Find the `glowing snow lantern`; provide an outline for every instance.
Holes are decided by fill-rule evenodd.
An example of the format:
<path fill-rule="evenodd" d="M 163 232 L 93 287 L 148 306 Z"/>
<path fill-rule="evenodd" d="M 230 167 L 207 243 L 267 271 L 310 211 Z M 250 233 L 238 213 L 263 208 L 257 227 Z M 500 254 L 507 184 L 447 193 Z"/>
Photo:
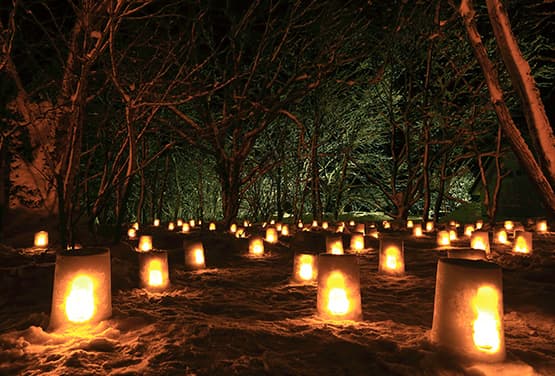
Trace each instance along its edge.
<path fill-rule="evenodd" d="M 311 226 L 313 228 L 317 228 L 318 226 L 318 221 L 314 220 L 313 219 Z"/>
<path fill-rule="evenodd" d="M 548 227 L 547 222 L 546 220 L 541 220 L 536 223 L 536 231 L 539 233 L 545 233 L 548 231 Z"/>
<path fill-rule="evenodd" d="M 283 224 L 281 230 L 281 235 L 284 236 L 289 236 L 289 226 L 287 224 Z"/>
<path fill-rule="evenodd" d="M 135 222 L 132 226 L 134 229 L 138 231 L 139 229 L 139 223 L 137 222 Z"/>
<path fill-rule="evenodd" d="M 190 227 L 193 228 L 195 227 L 195 220 L 193 219 L 192 218 L 189 222 Z"/>
<path fill-rule="evenodd" d="M 403 240 L 392 238 L 380 238 L 379 261 L 379 271 L 388 274 L 396 275 L 403 274 L 405 270 L 404 257 L 404 244 Z"/>
<path fill-rule="evenodd" d="M 160 225 L 160 221 L 159 219 L 155 219 L 153 223 L 154 226 L 157 227 Z"/>
<path fill-rule="evenodd" d="M 482 229 L 483 225 L 483 220 L 477 220 L 475 226 L 475 227 L 477 230 Z"/>
<path fill-rule="evenodd" d="M 369 236 L 374 238 L 377 239 L 379 238 L 379 233 L 377 229 L 375 228 L 371 228 L 368 234 Z"/>
<path fill-rule="evenodd" d="M 510 231 L 514 229 L 514 222 L 510 220 L 506 220 L 505 222 L 504 220 L 504 226 L 507 231 Z"/>
<path fill-rule="evenodd" d="M 49 240 L 48 237 L 48 232 L 46 231 L 40 231 L 34 234 L 34 246 L 40 248 L 44 248 L 48 247 Z"/>
<path fill-rule="evenodd" d="M 350 220 L 349 222 L 349 226 L 351 227 L 355 226 L 355 221 L 354 220 Z"/>
<path fill-rule="evenodd" d="M 99 248 L 89 248 L 76 251 L 64 251 L 57 254 L 54 277 L 53 294 L 49 329 L 54 330 L 67 326 L 74 325 L 93 324 L 110 317 L 112 313 L 111 298 L 111 277 L 110 254 L 109 249 Z"/>
<path fill-rule="evenodd" d="M 215 231 L 216 229 L 216 224 L 213 222 L 212 221 L 209 225 L 209 231 Z"/>
<path fill-rule="evenodd" d="M 473 249 L 452 249 L 447 251 L 447 258 L 456 258 L 474 260 L 485 260 L 487 259 L 485 250 Z"/>
<path fill-rule="evenodd" d="M 337 234 L 338 233 L 340 233 L 344 232 L 344 226 L 343 224 L 339 224 L 336 229 Z"/>
<path fill-rule="evenodd" d="M 383 221 L 382 224 L 383 228 L 386 229 L 390 229 L 391 227 L 391 225 L 389 221 Z"/>
<path fill-rule="evenodd" d="M 350 249 L 358 253 L 359 252 L 364 249 L 364 236 L 365 235 L 356 233 L 351 235 L 350 245 Z"/>
<path fill-rule="evenodd" d="M 329 235 L 327 236 L 326 237 L 326 252 L 332 254 L 336 255 L 340 255 L 344 253 L 343 246 L 342 237 L 341 235 L 337 236 L 333 235 L 333 236 Z"/>
<path fill-rule="evenodd" d="M 248 220 L 244 220 L 243 225 L 243 227 L 249 227 L 249 225 L 250 225 Z"/>
<path fill-rule="evenodd" d="M 241 227 L 236 229 L 238 230 L 235 233 L 235 237 L 238 238 L 244 238 L 246 236 L 245 231 L 245 229 Z"/>
<path fill-rule="evenodd" d="M 408 220 L 406 224 L 407 229 L 413 228 L 414 226 L 414 222 L 412 220 Z"/>
<path fill-rule="evenodd" d="M 230 230 L 229 230 L 232 234 L 237 232 L 237 225 L 234 223 L 230 225 Z"/>
<path fill-rule="evenodd" d="M 484 231 L 474 231 L 471 236 L 470 243 L 470 248 L 474 249 L 483 250 L 487 253 L 491 252 L 490 251 L 489 236 L 488 232 Z"/>
<path fill-rule="evenodd" d="M 464 232 L 465 236 L 470 237 L 471 237 L 475 229 L 473 225 L 468 224 L 464 226 Z"/>
<path fill-rule="evenodd" d="M 282 231 L 283 224 L 281 223 L 277 223 L 276 226 L 277 231 L 280 232 Z"/>
<path fill-rule="evenodd" d="M 451 240 L 449 232 L 445 230 L 444 230 L 437 232 L 437 244 L 440 246 L 449 246 Z"/>
<path fill-rule="evenodd" d="M 433 321 L 431 336 L 433 342 L 463 356 L 476 361 L 494 362 L 503 361 L 505 357 L 505 348 L 503 320 L 502 269 L 495 264 L 480 260 L 452 259 L 440 259 L 438 263 L 435 293 Z"/>
<path fill-rule="evenodd" d="M 329 223 L 325 221 L 322 223 L 322 229 L 327 230 L 329 227 Z"/>
<path fill-rule="evenodd" d="M 190 224 L 188 223 L 183 223 L 182 226 L 182 232 L 184 233 L 188 233 L 190 230 Z"/>
<path fill-rule="evenodd" d="M 250 239 L 249 244 L 249 254 L 255 256 L 260 256 L 264 254 L 264 246 L 263 239 L 258 237 L 254 237 Z M 277 237 L 277 232 L 276 235 Z"/>
<path fill-rule="evenodd" d="M 494 237 L 494 242 L 498 244 L 506 244 L 508 241 L 508 236 L 506 231 L 504 228 L 496 231 Z"/>
<path fill-rule="evenodd" d="M 202 220 L 198 220 L 198 225 L 202 225 Z"/>
<path fill-rule="evenodd" d="M 343 255 L 321 254 L 318 257 L 318 279 L 317 308 L 318 316 L 327 320 L 351 320 L 358 321 L 362 320 L 362 315 L 360 285 L 359 267 L 356 255 Z"/>
<path fill-rule="evenodd" d="M 514 246 L 513 247 L 513 252 L 522 254 L 526 254 L 532 252 L 532 233 L 524 231 L 517 231 L 515 234 Z"/>
<path fill-rule="evenodd" d="M 144 289 L 155 291 L 161 291 L 166 289 L 169 285 L 168 260 L 168 255 L 166 251 L 158 250 L 150 250 L 152 251 L 138 253 L 141 285 Z"/>
<path fill-rule="evenodd" d="M 415 224 L 413 228 L 413 235 L 416 237 L 421 237 L 423 236 L 422 225 L 420 224 Z"/>
<path fill-rule="evenodd" d="M 312 254 L 306 254 L 300 253 L 294 255 L 293 272 L 293 281 L 299 283 L 307 283 L 311 282 L 316 281 L 317 275 L 317 256 Z"/>
<path fill-rule="evenodd" d="M 182 227 L 183 223 L 183 220 L 182 219 L 178 219 L 176 223 L 177 228 L 178 227 Z"/>
<path fill-rule="evenodd" d="M 136 229 L 132 227 L 128 229 L 127 234 L 128 238 L 131 239 L 135 239 L 137 235 L 136 230 Z"/>
<path fill-rule="evenodd" d="M 452 227 L 458 227 L 457 224 L 457 222 L 453 220 L 450 220 L 449 222 L 449 226 Z"/>
<path fill-rule="evenodd" d="M 301 229 L 303 228 L 303 224 L 302 221 L 299 221 L 297 225 L 298 228 Z"/>
<path fill-rule="evenodd" d="M 265 241 L 269 243 L 277 243 L 278 241 L 278 235 L 277 231 L 275 227 L 268 227 L 266 230 L 266 232 Z"/>
<path fill-rule="evenodd" d="M 206 267 L 205 262 L 204 250 L 203 243 L 199 241 L 197 242 L 192 242 L 184 241 L 183 245 L 184 251 L 184 258 L 185 266 L 189 269 L 202 269 Z"/>
<path fill-rule="evenodd" d="M 275 221 L 273 218 L 270 222 L 270 225 L 275 225 Z"/>
<path fill-rule="evenodd" d="M 152 250 L 152 236 L 147 235 L 143 235 L 139 237 L 138 247 L 138 251 L 143 252 L 147 252 L 151 250 Z"/>
<path fill-rule="evenodd" d="M 175 225 L 174 222 L 169 222 L 168 225 L 168 229 L 169 231 L 173 231 L 175 229 Z"/>
<path fill-rule="evenodd" d="M 454 241 L 458 239 L 457 231 L 453 229 L 449 230 L 449 237 L 451 241 Z"/>
<path fill-rule="evenodd" d="M 427 221 L 426 224 L 426 232 L 430 232 L 434 231 L 434 222 L 432 221 Z"/>

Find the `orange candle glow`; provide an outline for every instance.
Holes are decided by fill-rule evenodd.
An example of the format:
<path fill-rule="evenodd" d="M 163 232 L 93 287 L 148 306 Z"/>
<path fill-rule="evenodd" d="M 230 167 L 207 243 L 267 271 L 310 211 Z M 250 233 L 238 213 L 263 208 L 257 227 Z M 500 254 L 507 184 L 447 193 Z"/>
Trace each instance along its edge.
<path fill-rule="evenodd" d="M 380 240 L 379 261 L 379 271 L 383 273 L 395 275 L 403 274 L 405 270 L 404 257 L 404 244 L 402 240 L 391 238 L 383 238 Z"/>
<path fill-rule="evenodd" d="M 168 229 L 169 231 L 173 231 L 175 229 L 175 225 L 174 222 L 169 222 L 168 225 Z"/>
<path fill-rule="evenodd" d="M 154 226 L 157 227 L 160 225 L 160 221 L 159 219 L 155 219 L 153 223 Z"/>
<path fill-rule="evenodd" d="M 266 234 L 265 238 L 266 242 L 271 243 L 273 244 L 278 242 L 278 235 L 277 231 L 275 227 L 268 227 L 266 230 Z M 282 230 L 283 232 L 283 227 Z"/>
<path fill-rule="evenodd" d="M 414 224 L 413 231 L 413 235 L 416 237 L 421 237 L 423 236 L 422 225 L 420 224 Z"/>
<path fill-rule="evenodd" d="M 440 246 L 449 246 L 450 244 L 450 235 L 448 231 L 442 230 L 437 233 L 437 244 Z"/>
<path fill-rule="evenodd" d="M 256 237 L 254 237 L 250 239 L 249 246 L 249 254 L 253 255 L 254 256 L 262 256 L 264 253 L 264 244 L 262 238 Z"/>
<path fill-rule="evenodd" d="M 296 254 L 294 258 L 293 277 L 293 281 L 300 283 L 306 283 L 315 281 L 317 277 L 317 256 L 310 254 Z"/>
<path fill-rule="evenodd" d="M 135 228 L 132 227 L 128 229 L 127 234 L 128 238 L 131 239 L 135 239 L 137 234 L 136 235 L 136 231 Z"/>
<path fill-rule="evenodd" d="M 358 253 L 364 249 L 364 235 L 362 234 L 352 234 L 350 244 L 350 249 Z"/>
<path fill-rule="evenodd" d="M 188 223 L 183 223 L 182 226 L 182 231 L 183 233 L 187 233 L 190 232 L 190 224 Z"/>
<path fill-rule="evenodd" d="M 48 247 L 49 240 L 48 237 L 48 232 L 46 231 L 40 231 L 34 234 L 34 246 L 40 248 L 44 248 Z"/>
<path fill-rule="evenodd" d="M 151 250 L 152 250 L 152 236 L 144 235 L 143 235 L 139 237 L 138 250 L 141 252 L 147 252 Z"/>
<path fill-rule="evenodd" d="M 532 233 L 524 231 L 517 231 L 515 235 L 514 245 L 513 252 L 523 254 L 527 254 L 532 252 Z"/>
<path fill-rule="evenodd" d="M 475 230 L 473 225 L 472 225 L 469 224 L 464 226 L 464 232 L 465 236 L 470 237 L 474 231 Z"/>

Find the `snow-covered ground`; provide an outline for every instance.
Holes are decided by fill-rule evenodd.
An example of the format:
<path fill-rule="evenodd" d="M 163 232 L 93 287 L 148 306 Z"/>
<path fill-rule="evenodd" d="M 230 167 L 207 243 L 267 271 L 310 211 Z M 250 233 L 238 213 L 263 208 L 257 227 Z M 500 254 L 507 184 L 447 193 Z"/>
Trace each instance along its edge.
<path fill-rule="evenodd" d="M 135 255 L 126 243 L 112 247 L 113 318 L 78 332 L 47 332 L 55 257 L 54 252 L 41 252 L 0 246 L 0 374 L 49 375 L 163 375 L 184 374 L 215 375 L 481 375 L 555 375 L 555 235 L 535 235 L 533 256 L 525 257 L 511 255 L 509 246 L 496 246 L 492 259 L 503 267 L 504 299 L 504 318 L 507 358 L 502 364 L 475 364 L 442 352 L 428 341 L 432 322 L 437 259 L 446 255 L 445 250 L 437 250 L 434 237 L 405 241 L 406 275 L 399 277 L 377 274 L 377 241 L 369 240 L 370 247 L 360 256 L 361 288 L 364 321 L 356 323 L 327 322 L 316 317 L 316 286 L 290 283 L 294 248 L 319 248 L 313 244 L 299 244 L 284 239 L 262 258 L 252 258 L 245 255 L 248 244 L 224 234 L 203 234 L 208 269 L 188 272 L 183 265 L 181 246 L 184 235 L 155 233 L 155 246 L 170 250 L 171 287 L 167 292 L 156 294 L 138 288 L 138 267 Z M 455 246 L 467 246 L 468 240 L 459 240 Z"/>

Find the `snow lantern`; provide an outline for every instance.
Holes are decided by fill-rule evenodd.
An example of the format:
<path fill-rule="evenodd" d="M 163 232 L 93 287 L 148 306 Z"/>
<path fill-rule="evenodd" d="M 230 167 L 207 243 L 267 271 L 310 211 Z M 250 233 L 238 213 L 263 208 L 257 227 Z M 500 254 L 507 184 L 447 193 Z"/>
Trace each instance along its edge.
<path fill-rule="evenodd" d="M 477 220 L 475 226 L 475 227 L 477 230 L 482 229 L 483 225 L 483 220 Z"/>
<path fill-rule="evenodd" d="M 182 227 L 183 223 L 183 220 L 181 219 L 177 219 L 176 224 L 177 227 Z"/>
<path fill-rule="evenodd" d="M 195 220 L 193 219 L 192 218 L 189 222 L 190 227 L 193 228 L 195 227 Z"/>
<path fill-rule="evenodd" d="M 297 223 L 297 227 L 300 229 L 304 228 L 303 227 L 303 225 L 302 221 L 300 221 Z"/>
<path fill-rule="evenodd" d="M 532 233 L 525 231 L 516 231 L 514 241 L 513 252 L 523 254 L 527 254 L 532 252 Z"/>
<path fill-rule="evenodd" d="M 470 248 L 474 249 L 483 250 L 487 253 L 490 253 L 489 235 L 487 231 L 474 231 L 471 236 L 470 243 Z"/>
<path fill-rule="evenodd" d="M 266 232 L 265 241 L 269 243 L 277 243 L 278 241 L 278 236 L 277 231 L 275 227 L 268 227 L 266 230 Z"/>
<path fill-rule="evenodd" d="M 350 244 L 350 249 L 356 252 L 359 252 L 364 249 L 364 235 L 359 233 L 355 233 L 351 235 Z"/>
<path fill-rule="evenodd" d="M 289 236 L 290 232 L 289 234 L 289 226 L 287 224 L 283 224 L 281 228 L 281 235 L 284 236 Z"/>
<path fill-rule="evenodd" d="M 169 222 L 168 225 L 168 230 L 170 231 L 174 231 L 175 227 L 175 226 L 174 222 Z"/>
<path fill-rule="evenodd" d="M 379 259 L 379 271 L 387 274 L 398 275 L 403 274 L 405 270 L 404 255 L 404 244 L 403 240 L 394 238 L 380 238 Z"/>
<path fill-rule="evenodd" d="M 237 225 L 234 223 L 233 222 L 230 226 L 230 230 L 229 228 L 230 233 L 234 234 L 235 233 L 237 232 Z"/>
<path fill-rule="evenodd" d="M 318 257 L 318 268 L 317 309 L 318 316 L 327 320 L 351 320 L 358 321 L 362 320 L 362 315 L 360 285 L 359 267 L 356 255 L 346 255 L 320 254 Z"/>
<path fill-rule="evenodd" d="M 168 252 L 161 250 L 152 250 L 148 252 L 138 252 L 141 287 L 153 291 L 164 291 L 169 285 L 168 260 Z"/>
<path fill-rule="evenodd" d="M 68 326 L 77 325 L 83 325 L 96 323 L 108 318 L 112 315 L 111 293 L 111 275 L 110 252 L 108 248 L 86 248 L 75 251 L 62 251 L 57 254 L 54 275 L 53 293 L 49 329 L 54 330 Z"/>
<path fill-rule="evenodd" d="M 216 229 L 216 224 L 213 222 L 212 221 L 209 225 L 209 231 L 215 231 Z"/>
<path fill-rule="evenodd" d="M 318 226 L 318 221 L 314 220 L 313 219 L 311 226 L 313 228 L 317 228 Z"/>
<path fill-rule="evenodd" d="M 127 234 L 128 238 L 131 239 L 135 239 L 137 235 L 137 232 L 135 228 L 133 227 L 132 227 L 128 229 Z"/>
<path fill-rule="evenodd" d="M 423 236 L 422 225 L 420 224 L 414 224 L 413 231 L 413 235 L 416 237 L 421 237 Z"/>
<path fill-rule="evenodd" d="M 205 262 L 204 250 L 203 243 L 199 241 L 193 242 L 184 241 L 183 245 L 184 251 L 184 256 L 185 266 L 191 269 L 202 269 L 206 267 Z"/>
<path fill-rule="evenodd" d="M 504 228 L 508 231 L 512 231 L 514 228 L 514 222 L 510 220 L 506 220 L 505 222 L 504 220 Z"/>
<path fill-rule="evenodd" d="M 138 231 L 139 229 L 139 223 L 137 222 L 135 222 L 132 227 L 136 230 Z"/>
<path fill-rule="evenodd" d="M 270 225 L 275 225 L 275 220 L 273 219 L 271 220 L 270 221 Z"/>
<path fill-rule="evenodd" d="M 47 248 L 48 246 L 49 241 L 48 236 L 48 232 L 46 231 L 40 231 L 34 234 L 34 246 L 38 248 Z"/>
<path fill-rule="evenodd" d="M 480 260 L 448 259 L 444 258 L 439 260 L 437 270 L 433 319 L 431 334 L 431 340 L 438 345 L 475 361 L 492 362 L 504 361 L 505 355 L 505 346 L 503 324 L 502 270 L 498 265 Z"/>
<path fill-rule="evenodd" d="M 243 227 L 249 227 L 249 225 L 250 225 L 248 220 L 244 220 L 243 223 Z"/>
<path fill-rule="evenodd" d="M 447 253 L 447 258 L 456 258 L 474 260 L 485 260 L 487 259 L 485 250 L 475 249 L 450 249 Z"/>
<path fill-rule="evenodd" d="M 379 233 L 377 229 L 375 228 L 371 228 L 368 233 L 368 234 L 370 237 L 374 237 L 376 239 L 380 238 L 379 237 Z"/>
<path fill-rule="evenodd" d="M 408 229 L 413 228 L 414 226 L 414 222 L 412 220 L 408 220 L 406 223 L 407 230 Z"/>
<path fill-rule="evenodd" d="M 238 238 L 244 238 L 246 236 L 245 231 L 246 230 L 242 227 L 238 227 L 235 233 L 235 237 Z"/>
<path fill-rule="evenodd" d="M 508 236 L 506 230 L 503 228 L 495 231 L 494 236 L 494 242 L 498 244 L 506 244 L 508 241 Z"/>
<path fill-rule="evenodd" d="M 454 241 L 458 239 L 457 231 L 454 229 L 450 229 L 449 232 L 449 237 L 450 241 Z"/>
<path fill-rule="evenodd" d="M 255 256 L 260 256 L 264 254 L 264 243 L 262 238 L 258 237 L 254 237 L 250 239 L 249 244 L 249 254 Z M 277 232 L 276 234 L 276 240 L 277 238 Z M 275 228 L 272 227 L 274 230 L 275 232 Z"/>
<path fill-rule="evenodd" d="M 437 244 L 440 246 L 449 246 L 450 244 L 450 240 L 451 240 L 449 232 L 445 230 L 442 230 L 437 233 Z"/>
<path fill-rule="evenodd" d="M 425 226 L 426 230 L 426 232 L 430 232 L 434 231 L 434 225 L 433 221 L 427 221 Z"/>
<path fill-rule="evenodd" d="M 152 250 L 152 236 L 147 235 L 143 235 L 139 237 L 138 247 L 138 251 L 143 252 L 147 252 L 151 250 Z"/>
<path fill-rule="evenodd" d="M 317 270 L 317 256 L 312 254 L 299 253 L 294 255 L 293 272 L 293 280 L 298 283 L 307 283 L 312 282 L 316 280 L 318 274 Z"/>
<path fill-rule="evenodd" d="M 276 226 L 275 226 L 279 234 L 280 231 L 281 232 L 283 225 L 282 223 L 277 223 Z"/>
<path fill-rule="evenodd" d="M 545 233 L 548 231 L 548 227 L 547 222 L 546 220 L 541 220 L 536 223 L 536 231 L 539 233 Z"/>
<path fill-rule="evenodd" d="M 188 233 L 190 230 L 190 224 L 188 223 L 183 223 L 182 226 L 182 232 L 184 233 Z"/>
<path fill-rule="evenodd" d="M 390 229 L 391 227 L 391 225 L 389 221 L 383 221 L 382 224 L 383 228 L 386 229 Z"/>
<path fill-rule="evenodd" d="M 355 226 L 355 221 L 354 220 L 350 220 L 349 222 L 349 226 L 351 227 Z"/>
<path fill-rule="evenodd" d="M 339 233 L 345 232 L 344 231 L 344 226 L 345 228 L 344 224 L 339 224 L 336 229 L 336 232 Z"/>
<path fill-rule="evenodd" d="M 340 255 L 344 253 L 343 247 L 342 236 L 340 235 L 330 235 L 326 236 L 326 253 L 328 253 L 336 255 Z"/>
<path fill-rule="evenodd" d="M 465 236 L 470 237 L 474 231 L 475 230 L 474 225 L 468 224 L 464 226 L 464 232 Z"/>
<path fill-rule="evenodd" d="M 158 227 L 160 224 L 160 219 L 154 219 L 153 225 L 156 227 Z"/>
<path fill-rule="evenodd" d="M 450 220 L 449 223 L 449 227 L 458 227 L 458 225 L 456 221 L 454 220 Z"/>
<path fill-rule="evenodd" d="M 329 227 L 329 223 L 326 221 L 325 220 L 322 224 L 322 229 L 327 230 Z"/>

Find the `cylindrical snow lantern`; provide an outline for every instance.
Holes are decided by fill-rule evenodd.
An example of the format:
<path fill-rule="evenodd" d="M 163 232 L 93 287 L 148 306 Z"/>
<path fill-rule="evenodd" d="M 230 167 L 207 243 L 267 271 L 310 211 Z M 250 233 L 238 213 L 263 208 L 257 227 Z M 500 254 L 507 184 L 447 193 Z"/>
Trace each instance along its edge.
<path fill-rule="evenodd" d="M 168 225 L 168 230 L 170 231 L 174 231 L 175 227 L 175 226 L 174 222 L 169 222 Z"/>
<path fill-rule="evenodd" d="M 465 357 L 476 361 L 491 362 L 503 361 L 505 357 L 505 345 L 503 323 L 502 269 L 495 264 L 480 260 L 446 259 L 439 259 L 437 270 L 434 306 L 433 323 L 431 333 L 431 340 L 438 345 Z"/>
<path fill-rule="evenodd" d="M 318 278 L 317 301 L 317 312 L 319 317 L 328 320 L 349 320 L 358 321 L 362 320 L 362 315 L 360 285 L 359 267 L 356 255 L 346 255 L 320 254 L 318 257 Z"/>
<path fill-rule="evenodd" d="M 229 228 L 230 233 L 234 234 L 235 233 L 237 232 L 237 224 L 233 223 L 230 226 L 230 230 Z"/>
<path fill-rule="evenodd" d="M 482 229 L 483 225 L 483 220 L 477 220 L 475 226 L 475 227 L 477 230 Z"/>
<path fill-rule="evenodd" d="M 322 224 L 322 229 L 327 230 L 329 227 L 329 223 L 326 221 L 325 220 Z"/>
<path fill-rule="evenodd" d="M 181 219 L 177 219 L 176 226 L 178 227 L 182 227 L 183 223 L 183 220 Z"/>
<path fill-rule="evenodd" d="M 432 221 L 427 221 L 425 225 L 426 232 L 430 232 L 434 231 L 434 222 Z"/>
<path fill-rule="evenodd" d="M 514 222 L 510 220 L 506 220 L 505 222 L 504 220 L 504 226 L 507 231 L 512 231 L 514 228 Z"/>
<path fill-rule="evenodd" d="M 281 235 L 284 236 L 289 236 L 290 232 L 289 231 L 289 226 L 287 224 L 283 224 L 280 231 L 281 231 Z"/>
<path fill-rule="evenodd" d="M 143 235 L 139 237 L 138 247 L 138 251 L 143 252 L 147 252 L 151 250 L 152 250 L 153 245 L 152 240 L 152 236 L 147 235 Z"/>
<path fill-rule="evenodd" d="M 132 227 L 136 230 L 138 231 L 139 229 L 139 223 L 137 222 L 135 222 Z"/>
<path fill-rule="evenodd" d="M 326 253 L 338 255 L 340 255 L 344 253 L 343 244 L 341 235 L 330 235 L 326 236 Z"/>
<path fill-rule="evenodd" d="M 546 233 L 548 230 L 548 225 L 546 220 L 541 220 L 536 223 L 536 232 L 541 233 Z"/>
<path fill-rule="evenodd" d="M 155 219 L 153 223 L 154 226 L 157 227 L 160 225 L 160 221 L 159 219 Z"/>
<path fill-rule="evenodd" d="M 403 274 L 405 270 L 404 255 L 404 244 L 403 240 L 394 238 L 386 238 L 388 237 L 380 239 L 379 258 L 379 271 L 387 274 L 398 275 Z"/>
<path fill-rule="evenodd" d="M 350 220 L 348 224 L 349 224 L 350 227 L 354 227 L 355 225 L 355 221 L 354 220 Z"/>
<path fill-rule="evenodd" d="M 48 236 L 48 232 L 46 231 L 40 231 L 34 234 L 34 246 L 38 248 L 47 248 L 48 246 L 49 241 Z"/>
<path fill-rule="evenodd" d="M 168 258 L 167 252 L 162 250 L 152 250 L 147 252 L 138 252 L 140 279 L 141 287 L 151 291 L 164 291 L 169 285 Z"/>
<path fill-rule="evenodd" d="M 313 220 L 311 226 L 313 228 L 317 228 L 318 226 L 318 222 L 317 220 Z"/>
<path fill-rule="evenodd" d="M 514 241 L 513 252 L 521 254 L 528 254 L 532 252 L 532 233 L 524 231 L 516 231 Z"/>
<path fill-rule="evenodd" d="M 215 231 L 216 229 L 216 224 L 213 222 L 212 221 L 209 225 L 209 231 Z"/>
<path fill-rule="evenodd" d="M 486 260 L 487 258 L 485 250 L 475 249 L 452 249 L 447 251 L 447 258 L 456 258 L 472 260 Z"/>
<path fill-rule="evenodd" d="M 391 225 L 389 221 L 383 221 L 382 224 L 383 228 L 386 229 L 390 229 L 391 227 Z"/>
<path fill-rule="evenodd" d="M 454 229 L 450 229 L 449 231 L 449 235 L 450 241 L 454 241 L 458 239 L 457 231 Z"/>
<path fill-rule="evenodd" d="M 409 229 L 413 228 L 414 226 L 414 222 L 411 220 L 407 220 L 406 224 L 406 228 Z"/>
<path fill-rule="evenodd" d="M 269 243 L 273 244 L 278 242 L 278 236 L 277 231 L 275 227 L 268 227 L 266 230 L 265 241 Z M 283 232 L 283 227 L 282 230 Z"/>
<path fill-rule="evenodd" d="M 249 254 L 253 256 L 262 256 L 264 253 L 264 243 L 262 238 L 258 237 L 252 237 L 249 241 Z"/>
<path fill-rule="evenodd" d="M 472 234 L 474 231 L 475 230 L 474 225 L 472 225 L 468 224 L 464 226 L 464 232 L 465 236 L 470 237 L 472 236 Z"/>
<path fill-rule="evenodd" d="M 416 237 L 421 237 L 423 236 L 422 225 L 420 224 L 414 224 L 413 231 L 413 235 Z"/>
<path fill-rule="evenodd" d="M 205 262 L 204 249 L 202 241 L 194 242 L 190 242 L 186 240 L 183 242 L 184 254 L 184 258 L 185 266 L 189 269 L 195 270 L 198 269 L 202 269 L 206 267 Z"/>
<path fill-rule="evenodd" d="M 508 236 L 507 231 L 503 228 L 501 229 L 499 229 L 494 232 L 494 243 L 499 244 L 506 244 L 508 241 Z"/>
<path fill-rule="evenodd" d="M 188 223 L 183 223 L 182 226 L 182 231 L 183 233 L 187 233 L 190 232 L 190 224 Z"/>
<path fill-rule="evenodd" d="M 302 253 L 298 253 L 294 255 L 293 272 L 293 281 L 299 283 L 308 283 L 316 281 L 318 273 L 317 260 L 317 255 L 311 254 Z"/>
<path fill-rule="evenodd" d="M 350 248 L 352 251 L 359 252 L 364 249 L 364 235 L 360 233 L 356 233 L 351 235 L 350 244 Z"/>
<path fill-rule="evenodd" d="M 110 252 L 108 248 L 87 248 L 76 251 L 63 251 L 57 254 L 54 277 L 53 293 L 49 329 L 54 330 L 68 326 L 91 324 L 99 322 L 110 317 L 112 313 L 111 296 L 111 275 Z"/>
<path fill-rule="evenodd" d="M 133 227 L 132 227 L 128 229 L 127 234 L 128 238 L 132 240 L 136 238 L 137 232 L 137 230 Z"/>
<path fill-rule="evenodd" d="M 488 255 L 490 252 L 489 235 L 487 231 L 474 231 L 471 236 L 470 243 L 470 248 L 475 249 L 484 250 Z"/>
<path fill-rule="evenodd" d="M 190 227 L 193 228 L 195 227 L 195 220 L 193 219 L 192 218 L 189 222 Z"/>
<path fill-rule="evenodd" d="M 451 238 L 449 232 L 445 230 L 440 230 L 442 231 L 438 231 L 437 236 L 437 244 L 440 246 L 449 246 L 450 244 Z"/>

